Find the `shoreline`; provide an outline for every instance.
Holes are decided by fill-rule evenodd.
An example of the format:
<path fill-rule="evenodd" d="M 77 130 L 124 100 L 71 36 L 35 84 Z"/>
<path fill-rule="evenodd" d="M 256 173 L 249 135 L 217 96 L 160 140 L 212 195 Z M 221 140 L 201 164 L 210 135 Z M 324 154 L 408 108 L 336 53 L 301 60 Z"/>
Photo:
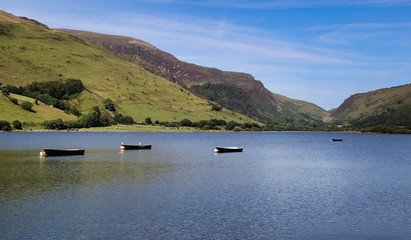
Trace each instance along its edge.
<path fill-rule="evenodd" d="M 151 125 L 115 125 L 103 127 L 79 128 L 58 130 L 54 129 L 46 129 L 34 126 L 31 128 L 26 128 L 22 130 L 4 131 L 0 131 L 1 132 L 164 132 L 189 133 L 212 132 L 218 133 L 231 132 L 253 133 L 260 132 L 260 133 L 267 132 L 300 132 L 323 133 L 358 133 L 381 134 L 410 134 L 408 133 L 400 133 L 396 132 L 392 133 L 378 132 L 347 131 L 323 131 L 319 130 L 303 131 L 294 130 L 290 131 L 283 130 L 275 131 L 260 131 L 244 130 L 236 131 L 223 129 L 217 130 L 213 129 L 205 130 L 193 127 L 170 127 Z"/>
<path fill-rule="evenodd" d="M 359 131 L 241 131 L 219 130 L 202 130 L 197 128 L 189 127 L 168 127 L 158 126 L 136 125 L 129 126 L 127 125 L 116 125 L 112 126 L 104 127 L 99 127 L 68 129 L 61 130 L 49 129 L 44 129 L 40 128 L 36 129 L 32 129 L 14 130 L 9 132 L 142 132 L 157 132 L 162 133 L 160 132 L 168 133 L 166 132 L 187 133 L 205 133 L 209 132 L 218 133 L 248 133 L 281 132 L 290 132 L 305 133 L 303 132 L 312 133 L 364 133 Z M 7 132 L 5 131 L 0 131 L 1 132 Z"/>

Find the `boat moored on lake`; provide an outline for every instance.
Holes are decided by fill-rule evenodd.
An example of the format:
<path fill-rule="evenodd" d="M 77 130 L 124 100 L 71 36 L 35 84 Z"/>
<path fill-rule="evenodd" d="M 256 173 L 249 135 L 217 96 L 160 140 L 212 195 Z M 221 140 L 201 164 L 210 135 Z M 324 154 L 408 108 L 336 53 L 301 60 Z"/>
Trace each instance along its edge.
<path fill-rule="evenodd" d="M 136 150 L 147 149 L 151 149 L 152 145 L 143 145 L 140 143 L 137 145 L 125 144 L 122 142 L 120 149 L 121 150 Z"/>
<path fill-rule="evenodd" d="M 343 141 L 343 139 L 336 138 L 332 138 L 331 141 Z"/>
<path fill-rule="evenodd" d="M 241 147 L 215 147 L 217 148 L 213 151 L 216 153 L 220 153 L 235 152 L 242 152 L 243 150 L 243 148 Z"/>
<path fill-rule="evenodd" d="M 49 148 L 45 148 L 44 147 L 43 152 L 40 153 L 40 156 L 44 157 L 45 156 L 60 156 L 79 155 L 84 155 L 85 149 L 59 149 Z"/>

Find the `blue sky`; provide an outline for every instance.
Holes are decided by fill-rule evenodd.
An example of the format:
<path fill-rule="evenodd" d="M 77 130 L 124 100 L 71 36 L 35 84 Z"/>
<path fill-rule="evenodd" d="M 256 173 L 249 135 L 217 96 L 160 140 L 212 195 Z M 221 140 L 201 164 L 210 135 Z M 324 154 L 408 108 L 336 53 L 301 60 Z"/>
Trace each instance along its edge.
<path fill-rule="evenodd" d="M 135 37 L 148 42 L 160 49 L 172 54 L 181 60 L 199 65 L 218 68 L 224 70 L 250 73 L 271 91 L 293 98 L 312 102 L 328 110 L 338 106 L 352 94 L 411 83 L 411 0 L 278 0 L 274 1 L 264 0 L 251 1 L 247 0 L 121 0 L 114 1 L 98 0 L 63 0 L 59 1 L 51 0 L 30 1 L 24 0 L 0 0 L 0 9 L 18 16 L 24 16 L 35 19 L 53 28 L 66 28 Z"/>

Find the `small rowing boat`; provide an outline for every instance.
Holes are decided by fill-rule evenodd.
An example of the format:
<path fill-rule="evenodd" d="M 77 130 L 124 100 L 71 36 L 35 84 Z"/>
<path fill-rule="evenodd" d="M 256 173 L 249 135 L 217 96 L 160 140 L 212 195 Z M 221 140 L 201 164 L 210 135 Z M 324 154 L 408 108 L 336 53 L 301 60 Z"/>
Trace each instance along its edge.
<path fill-rule="evenodd" d="M 343 139 L 332 138 L 331 141 L 343 141 Z"/>
<path fill-rule="evenodd" d="M 213 151 L 216 153 L 220 153 L 233 152 L 242 152 L 243 150 L 243 148 L 241 147 L 215 147 L 217 148 Z"/>
<path fill-rule="evenodd" d="M 49 148 L 45 148 L 42 150 L 44 151 L 39 154 L 42 156 L 60 156 L 77 155 L 84 155 L 85 149 L 57 149 Z"/>
<path fill-rule="evenodd" d="M 123 150 L 134 150 L 147 149 L 151 149 L 152 145 L 143 145 L 140 143 L 137 145 L 123 144 L 122 142 L 120 149 Z"/>

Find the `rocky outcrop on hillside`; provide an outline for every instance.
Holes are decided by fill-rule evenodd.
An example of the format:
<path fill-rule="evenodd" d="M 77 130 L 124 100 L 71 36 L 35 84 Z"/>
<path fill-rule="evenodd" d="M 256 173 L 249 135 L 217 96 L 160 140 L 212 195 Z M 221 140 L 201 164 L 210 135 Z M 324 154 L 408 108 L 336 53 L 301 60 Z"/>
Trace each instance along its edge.
<path fill-rule="evenodd" d="M 48 29 L 48 26 L 33 19 L 30 19 L 26 17 L 18 17 L 22 20 L 29 21 L 37 25 L 44 27 Z"/>

